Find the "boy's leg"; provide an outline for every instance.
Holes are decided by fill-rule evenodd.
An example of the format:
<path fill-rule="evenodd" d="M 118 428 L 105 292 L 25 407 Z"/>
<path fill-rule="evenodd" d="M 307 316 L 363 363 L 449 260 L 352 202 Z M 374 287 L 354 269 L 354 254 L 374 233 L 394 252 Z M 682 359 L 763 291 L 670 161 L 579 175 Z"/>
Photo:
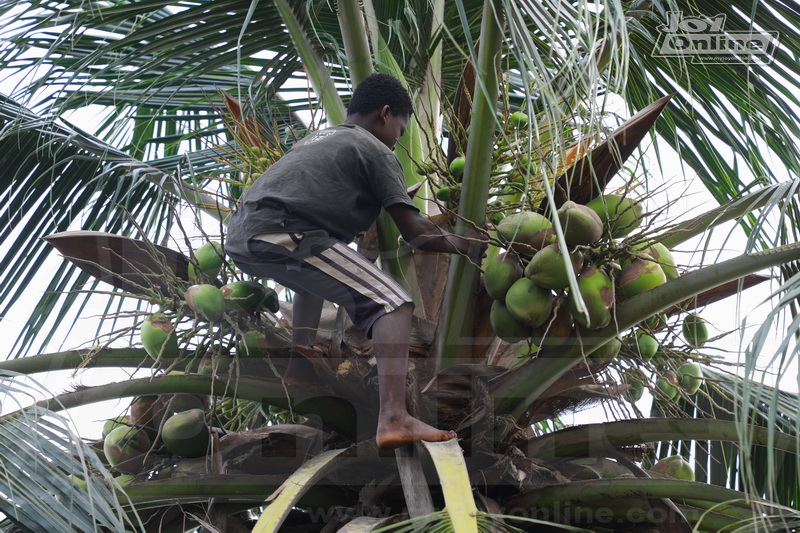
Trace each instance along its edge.
<path fill-rule="evenodd" d="M 293 299 L 292 334 L 292 346 L 307 346 L 313 343 L 318 329 L 324 300 L 320 297 L 307 292 L 295 291 Z M 313 383 L 315 378 L 312 364 L 304 357 L 296 353 L 293 348 L 288 365 L 284 373 L 284 378 L 288 383 L 298 385 Z"/>
<path fill-rule="evenodd" d="M 312 292 L 317 300 L 295 300 L 296 313 L 293 319 L 293 327 L 308 319 L 305 325 L 314 327 L 303 328 L 297 338 L 293 332 L 293 343 L 300 345 L 312 339 L 318 325 L 319 313 L 316 308 L 323 299 L 343 306 L 359 329 L 366 334 L 371 334 L 378 367 L 380 412 L 376 439 L 380 447 L 394 448 L 422 440 L 439 441 L 452 439 L 456 433 L 436 429 L 410 416 L 406 407 L 406 378 L 413 306 L 409 295 L 397 282 L 360 254 L 343 243 L 339 243 L 318 254 L 296 262 L 291 269 L 281 265 L 262 264 L 258 268 L 259 275 L 270 277 L 300 294 Z M 251 242 L 251 252 L 257 257 L 263 257 L 268 260 L 279 255 L 285 249 L 292 250 L 292 244 L 279 234 L 255 237 Z M 304 333 L 312 337 L 302 339 Z"/>
<path fill-rule="evenodd" d="M 455 432 L 439 430 L 414 418 L 408 413 L 406 405 L 406 380 L 408 361 L 408 353 L 412 319 L 412 306 L 406 304 L 380 317 L 374 324 L 372 330 L 372 338 L 376 356 L 379 384 L 380 410 L 376 440 L 380 448 L 395 448 L 423 440 L 428 441 L 443 441 L 452 439 L 456 436 Z"/>

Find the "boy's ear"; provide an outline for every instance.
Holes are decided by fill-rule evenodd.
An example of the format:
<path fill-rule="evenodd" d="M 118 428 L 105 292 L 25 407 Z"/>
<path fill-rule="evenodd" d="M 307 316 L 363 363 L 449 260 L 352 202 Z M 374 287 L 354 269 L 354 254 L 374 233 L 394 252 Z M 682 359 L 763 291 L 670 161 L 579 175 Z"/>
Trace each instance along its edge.
<path fill-rule="evenodd" d="M 384 105 L 381 109 L 380 114 L 381 119 L 385 122 L 388 120 L 391 113 L 391 109 L 388 105 Z"/>

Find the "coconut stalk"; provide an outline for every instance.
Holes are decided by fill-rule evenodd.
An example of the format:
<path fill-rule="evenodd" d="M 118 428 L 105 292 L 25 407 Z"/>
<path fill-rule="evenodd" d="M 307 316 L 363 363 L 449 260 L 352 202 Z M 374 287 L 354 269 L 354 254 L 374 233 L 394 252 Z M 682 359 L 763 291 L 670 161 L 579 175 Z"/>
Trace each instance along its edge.
<path fill-rule="evenodd" d="M 373 64 L 367 37 L 365 19 L 358 0 L 338 0 L 337 5 L 337 14 L 352 83 L 355 88 L 362 80 L 373 73 Z"/>
<path fill-rule="evenodd" d="M 150 367 L 156 362 L 146 352 L 143 348 L 107 348 L 94 352 L 87 350 L 74 350 L 29 356 L 0 362 L 0 371 L 9 371 L 27 375 L 45 372 L 72 369 L 77 369 L 85 365 L 87 368 L 96 367 Z M 91 362 L 87 363 L 90 358 Z"/>
<path fill-rule="evenodd" d="M 549 486 L 533 490 L 504 502 L 507 506 L 529 508 L 540 506 L 545 508 L 568 502 L 579 502 L 590 505 L 593 503 L 602 505 L 610 500 L 649 498 L 687 499 L 728 504 L 749 510 L 752 499 L 742 492 L 727 488 L 684 480 L 656 478 L 647 479 L 639 478 L 623 478 L 621 479 L 603 479 L 569 483 Z M 768 506 L 776 505 L 761 499 L 758 503 Z"/>
<path fill-rule="evenodd" d="M 628 420 L 582 425 L 562 430 L 529 440 L 526 451 L 527 456 L 545 460 L 568 457 L 584 457 L 607 450 L 649 442 L 681 440 L 738 442 L 741 438 L 741 425 L 735 422 L 709 419 L 683 419 L 656 418 Z M 752 444 L 763 446 L 771 445 L 776 449 L 792 453 L 796 453 L 799 442 L 798 437 L 789 434 L 773 432 L 763 427 L 748 425 L 745 430 Z"/>
<path fill-rule="evenodd" d="M 617 334 L 641 322 L 644 317 L 649 317 L 670 307 L 691 296 L 757 271 L 800 259 L 800 244 L 795 243 L 755 253 L 745 254 L 717 264 L 708 266 L 686 274 L 625 301 L 616 308 L 614 319 L 609 326 L 593 331 L 582 329 L 580 339 L 573 337 L 574 342 L 570 345 L 550 350 L 543 350 L 538 357 L 499 377 L 492 393 L 496 406 L 496 414 L 510 414 L 517 420 L 532 403 L 549 387 L 574 366 Z"/>
<path fill-rule="evenodd" d="M 234 390 L 237 398 L 260 402 L 286 409 L 291 409 L 300 415 L 311 414 L 320 418 L 326 426 L 351 438 L 356 438 L 358 425 L 363 426 L 364 421 L 357 420 L 357 416 L 372 412 L 370 408 L 341 398 L 318 395 L 301 387 L 288 387 L 288 393 L 280 379 L 271 380 L 240 377 L 233 383 L 210 376 L 179 374 L 143 378 L 97 386 L 63 394 L 37 402 L 37 406 L 54 411 L 58 411 L 108 400 L 131 397 L 163 394 L 184 393 L 221 396 L 230 395 Z M 16 411 L 0 417 L 0 421 L 19 413 Z"/>
<path fill-rule="evenodd" d="M 289 4 L 286 0 L 276 0 L 274 3 L 287 30 L 291 37 L 314 89 L 325 111 L 329 124 L 336 125 L 342 123 L 346 120 L 346 110 L 328 69 L 313 47 L 306 33 Z"/>
<path fill-rule="evenodd" d="M 237 499 L 249 499 L 254 502 L 262 502 L 286 480 L 286 475 L 257 475 L 233 474 L 213 475 L 209 474 L 201 477 L 154 480 L 129 485 L 124 488 L 125 496 L 120 497 L 121 502 L 126 503 L 128 499 L 138 508 L 148 508 L 147 504 L 152 503 L 159 507 L 164 506 L 164 501 L 188 503 L 215 497 L 229 497 Z M 335 505 L 347 505 L 349 501 L 341 490 L 332 486 L 318 485 L 311 488 L 298 502 L 299 506 L 315 508 L 325 508 Z"/>
<path fill-rule="evenodd" d="M 742 510 L 748 511 L 751 503 L 758 503 L 770 507 L 776 506 L 764 500 L 755 500 L 738 491 L 703 483 L 671 479 L 616 478 L 586 481 L 550 486 L 530 491 L 524 494 L 513 497 L 503 502 L 504 507 L 522 509 L 582 509 L 588 513 L 588 509 L 607 510 L 615 517 L 630 520 L 632 510 L 638 512 L 643 519 L 652 507 L 647 500 L 663 498 L 681 500 L 686 499 L 709 502 L 734 508 L 733 517 L 722 512 L 714 513 L 715 517 L 707 521 L 705 515 L 685 513 L 690 522 L 701 523 L 701 530 L 714 531 L 742 520 Z M 756 514 L 751 511 L 747 517 L 755 518 Z M 720 507 L 715 507 L 715 511 L 720 511 Z"/>
<path fill-rule="evenodd" d="M 462 183 L 462 192 L 455 229 L 455 233 L 462 235 L 473 226 L 480 226 L 484 223 L 492 163 L 492 150 L 496 125 L 496 104 L 499 93 L 499 81 L 500 57 L 502 48 L 504 19 L 502 3 L 496 0 L 487 0 L 484 4 L 477 64 L 477 81 L 472 109 L 471 132 L 467 143 L 466 160 Z M 465 257 L 454 255 L 450 262 L 442 312 L 437 348 L 440 370 L 449 367 L 459 362 L 471 360 L 473 351 L 473 336 L 480 268 Z"/>
<path fill-rule="evenodd" d="M 782 206 L 783 202 L 800 193 L 800 180 L 792 180 L 786 182 L 775 184 L 740 198 L 732 200 L 714 209 L 695 218 L 678 224 L 670 229 L 667 233 L 653 239 L 669 248 L 675 247 L 707 230 L 730 221 L 735 220 L 755 210 L 768 206 Z"/>
<path fill-rule="evenodd" d="M 431 0 L 432 20 L 431 39 L 440 39 L 430 56 L 424 78 L 416 99 L 415 111 L 420 130 L 421 144 L 421 156 L 420 161 L 425 162 L 438 155 L 440 148 L 438 142 L 441 137 L 441 103 L 442 71 L 442 52 L 443 46 L 441 40 L 444 12 L 444 0 Z M 423 198 L 429 197 L 429 188 L 427 180 L 417 195 Z"/>

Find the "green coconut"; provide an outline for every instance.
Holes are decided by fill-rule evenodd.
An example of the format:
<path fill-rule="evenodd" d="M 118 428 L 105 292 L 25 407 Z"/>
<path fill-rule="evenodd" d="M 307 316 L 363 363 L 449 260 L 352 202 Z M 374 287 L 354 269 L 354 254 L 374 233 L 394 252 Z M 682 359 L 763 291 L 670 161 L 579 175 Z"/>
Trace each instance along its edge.
<path fill-rule="evenodd" d="M 193 311 L 207 320 L 213 322 L 218 321 L 223 315 L 226 304 L 222 291 L 218 288 L 210 284 L 192 285 L 187 291 L 185 295 L 186 302 Z"/>
<path fill-rule="evenodd" d="M 120 472 L 130 474 L 135 474 L 143 468 L 145 455 L 151 447 L 152 443 L 146 431 L 137 428 L 120 426 L 111 431 L 104 439 L 104 453 L 110 465 Z"/>
<path fill-rule="evenodd" d="M 103 426 L 102 433 L 103 438 L 107 436 L 110 432 L 118 427 L 123 426 L 132 426 L 131 422 L 130 417 L 126 416 L 119 416 L 114 418 L 106 420 Z"/>
<path fill-rule="evenodd" d="M 449 172 L 454 176 L 461 176 L 464 171 L 466 159 L 462 156 L 454 158 L 451 162 L 449 166 Z"/>
<path fill-rule="evenodd" d="M 168 394 L 160 396 L 158 413 L 154 421 L 154 426 L 159 427 L 163 423 L 179 413 L 195 409 L 205 411 L 209 405 L 209 400 L 208 396 L 199 395 L 184 393 L 178 394 Z"/>
<path fill-rule="evenodd" d="M 75 474 L 71 474 L 71 475 L 67 477 L 77 486 L 82 490 L 84 491 L 88 491 L 88 489 L 86 481 L 81 477 Z"/>
<path fill-rule="evenodd" d="M 498 234 L 502 239 L 509 243 L 514 250 L 523 255 L 530 256 L 545 246 L 555 241 L 552 225 L 548 219 L 539 213 L 525 211 L 507 215 L 496 227 Z"/>
<path fill-rule="evenodd" d="M 553 295 L 551 291 L 540 287 L 533 283 L 530 279 L 523 277 L 516 281 L 508 290 L 505 297 L 505 304 L 511 314 L 518 320 L 534 328 L 544 324 L 551 314 L 553 303 Z"/>
<path fill-rule="evenodd" d="M 611 278 L 604 272 L 596 266 L 590 266 L 583 271 L 577 279 L 578 290 L 586 306 L 587 315 L 579 313 L 575 296 L 570 296 L 569 305 L 570 312 L 576 322 L 590 329 L 598 329 L 606 326 L 610 323 L 612 316 L 611 311 L 614 301 L 614 287 Z"/>
<path fill-rule="evenodd" d="M 703 383 L 703 371 L 699 364 L 688 362 L 680 366 L 677 373 L 680 387 L 689 395 L 695 394 Z"/>
<path fill-rule="evenodd" d="M 578 204 L 572 201 L 567 201 L 558 209 L 557 214 L 562 227 L 566 243 L 570 246 L 585 245 L 593 243 L 597 241 L 602 237 L 603 229 L 603 223 L 595 211 L 584 205 Z"/>
<path fill-rule="evenodd" d="M 697 348 L 698 347 L 702 347 L 707 341 L 709 337 L 707 325 L 704 319 L 697 314 L 693 313 L 689 313 L 684 318 L 682 325 L 682 331 L 684 338 L 689 346 Z"/>
<path fill-rule="evenodd" d="M 592 361 L 598 364 L 603 364 L 611 362 L 616 358 L 620 351 L 622 343 L 618 337 L 613 337 L 612 339 L 599 347 L 589 355 Z"/>
<path fill-rule="evenodd" d="M 659 344 L 655 337 L 644 331 L 640 330 L 635 333 L 633 340 L 632 348 L 643 361 L 650 361 L 655 355 L 659 348 Z"/>
<path fill-rule="evenodd" d="M 622 270 L 620 278 L 620 286 L 622 293 L 625 298 L 631 298 L 646 291 L 654 288 L 666 282 L 666 276 L 659 264 L 654 261 L 643 258 L 635 258 L 626 266 Z"/>
<path fill-rule="evenodd" d="M 695 474 L 691 465 L 680 455 L 673 455 L 659 460 L 650 470 L 652 472 L 675 479 L 689 481 L 695 481 Z"/>
<path fill-rule="evenodd" d="M 492 305 L 490 311 L 490 323 L 493 330 L 498 337 L 504 341 L 510 343 L 514 343 L 526 340 L 532 335 L 532 328 L 516 319 L 510 312 L 502 300 L 495 300 Z"/>
<path fill-rule="evenodd" d="M 488 219 L 491 224 L 496 225 L 500 223 L 505 217 L 505 213 L 503 212 L 493 212 L 488 218 Z"/>
<path fill-rule="evenodd" d="M 521 111 L 513 112 L 509 117 L 509 123 L 514 129 L 526 126 L 529 122 L 529 118 L 527 114 Z"/>
<path fill-rule="evenodd" d="M 634 247 L 634 252 L 639 251 L 646 254 L 656 262 L 657 262 L 664 272 L 667 280 L 671 280 L 676 278 L 680 275 L 677 269 L 675 260 L 670 250 L 663 244 L 657 242 L 655 243 L 647 243 Z"/>
<path fill-rule="evenodd" d="M 224 298 L 226 308 L 235 311 L 240 311 L 248 313 L 253 313 L 263 304 L 267 296 L 267 287 L 257 281 L 247 280 L 236 281 L 226 284 L 220 289 Z"/>
<path fill-rule="evenodd" d="M 660 331 L 666 328 L 668 319 L 666 313 L 658 313 L 647 318 L 643 323 L 644 325 L 649 331 L 654 332 Z"/>
<path fill-rule="evenodd" d="M 680 393 L 678 386 L 679 384 L 678 379 L 675 373 L 671 371 L 667 371 L 658 378 L 656 382 L 656 386 L 657 396 L 666 400 L 673 400 L 679 397 Z"/>
<path fill-rule="evenodd" d="M 216 242 L 208 242 L 193 252 L 197 267 L 194 262 L 190 262 L 188 271 L 190 280 L 198 279 L 201 274 L 213 279 L 218 277 L 224 262 L 224 251 L 222 245 Z"/>
<path fill-rule="evenodd" d="M 268 355 L 267 337 L 263 332 L 256 330 L 249 330 L 243 334 L 243 336 L 237 344 L 237 356 L 244 358 L 261 358 Z"/>
<path fill-rule="evenodd" d="M 416 173 L 420 175 L 428 175 L 436 173 L 436 164 L 432 160 L 427 162 L 419 164 L 416 169 Z"/>
<path fill-rule="evenodd" d="M 177 334 L 174 330 L 172 322 L 166 317 L 158 312 L 146 318 L 140 330 L 140 335 L 141 341 L 146 352 L 154 359 L 158 359 L 159 355 L 163 358 L 176 358 L 179 354 L 179 350 L 177 338 Z"/>
<path fill-rule="evenodd" d="M 608 235 L 612 238 L 620 238 L 629 234 L 635 229 L 640 226 L 643 220 L 643 205 L 628 197 L 612 194 L 598 196 L 585 205 L 595 211 L 601 220 Z"/>
<path fill-rule="evenodd" d="M 623 372 L 622 378 L 624 384 L 628 385 L 628 389 L 623 393 L 623 397 L 630 402 L 634 403 L 643 397 L 644 385 L 646 378 L 642 371 L 636 368 L 632 368 Z"/>
<path fill-rule="evenodd" d="M 170 453 L 182 457 L 200 457 L 206 454 L 210 440 L 210 431 L 205 419 L 205 412 L 201 409 L 191 409 L 174 415 L 163 424 L 162 437 L 165 446 Z"/>
<path fill-rule="evenodd" d="M 514 256 L 509 254 L 503 254 L 488 261 L 485 266 L 484 271 L 484 282 L 487 293 L 495 300 L 503 300 L 510 286 L 522 276 L 522 270 Z"/>
<path fill-rule="evenodd" d="M 129 474 L 122 474 L 114 478 L 114 481 L 122 488 L 126 487 L 132 484 L 137 482 L 136 476 Z"/>
<path fill-rule="evenodd" d="M 540 287 L 557 290 L 567 288 L 569 281 L 567 269 L 564 263 L 564 259 L 558 244 L 554 243 L 544 247 L 535 254 L 524 270 L 524 275 Z M 573 273 L 577 276 L 581 270 L 584 262 L 583 254 L 578 251 L 571 251 L 570 257 Z"/>

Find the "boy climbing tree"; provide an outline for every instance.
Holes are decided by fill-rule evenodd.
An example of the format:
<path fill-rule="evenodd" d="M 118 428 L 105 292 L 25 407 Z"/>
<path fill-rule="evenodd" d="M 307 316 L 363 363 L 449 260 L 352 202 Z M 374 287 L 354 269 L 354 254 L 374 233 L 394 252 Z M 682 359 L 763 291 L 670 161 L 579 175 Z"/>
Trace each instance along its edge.
<path fill-rule="evenodd" d="M 463 254 L 478 262 L 487 247 L 479 231 L 471 230 L 462 237 L 448 232 L 421 215 L 409 198 L 401 166 L 392 149 L 405 130 L 412 114 L 411 98 L 399 80 L 385 74 L 373 74 L 362 81 L 354 91 L 344 124 L 315 132 L 300 141 L 253 183 L 229 222 L 226 251 L 242 271 L 254 276 L 270 278 L 294 291 L 293 332 L 292 342 L 296 347 L 310 344 L 315 337 L 325 299 L 344 308 L 356 326 L 372 340 L 377 363 L 380 409 L 376 441 L 381 448 L 394 448 L 422 440 L 441 441 L 455 437 L 455 432 L 439 430 L 412 417 L 406 409 L 406 378 L 413 307 L 411 296 L 393 278 L 347 245 L 370 226 L 385 208 L 408 244 L 423 251 Z M 305 358 L 294 351 L 283 378 L 296 385 L 313 382 L 313 368 Z"/>

